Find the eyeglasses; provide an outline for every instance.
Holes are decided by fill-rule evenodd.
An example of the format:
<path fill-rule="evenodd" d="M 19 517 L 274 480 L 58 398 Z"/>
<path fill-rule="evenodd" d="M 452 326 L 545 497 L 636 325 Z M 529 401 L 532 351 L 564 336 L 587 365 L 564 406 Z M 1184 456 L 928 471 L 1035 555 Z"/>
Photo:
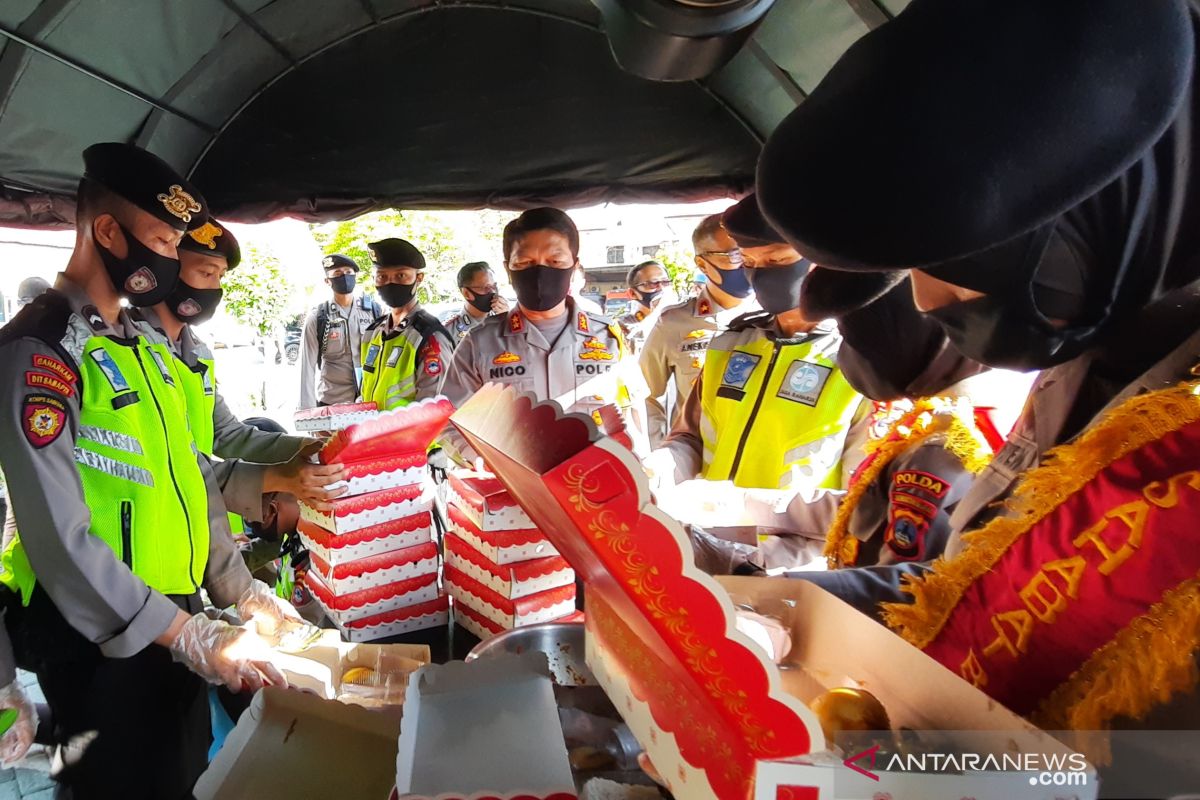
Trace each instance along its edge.
<path fill-rule="evenodd" d="M 696 254 L 703 258 L 709 256 L 719 256 L 725 258 L 732 266 L 737 267 L 741 266 L 745 263 L 740 248 L 726 251 L 703 251 Z"/>
<path fill-rule="evenodd" d="M 668 279 L 664 279 L 662 280 L 642 282 L 635 285 L 635 288 L 641 291 L 647 292 L 668 287 L 672 285 L 672 281 Z"/>

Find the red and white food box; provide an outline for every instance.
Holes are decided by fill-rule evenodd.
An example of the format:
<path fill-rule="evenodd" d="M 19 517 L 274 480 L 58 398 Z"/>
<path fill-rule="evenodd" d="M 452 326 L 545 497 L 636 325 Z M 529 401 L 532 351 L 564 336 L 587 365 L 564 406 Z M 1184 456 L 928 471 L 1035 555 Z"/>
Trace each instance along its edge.
<path fill-rule="evenodd" d="M 416 514 L 342 534 L 335 534 L 305 519 L 300 520 L 298 530 L 301 540 L 307 550 L 327 564 L 336 566 L 432 542 L 434 538 L 431 515 L 428 510 Z"/>
<path fill-rule="evenodd" d="M 424 452 L 414 452 L 360 461 L 351 462 L 343 464 L 346 475 L 345 480 L 331 485 L 327 488 L 334 489 L 344 486 L 348 488 L 344 496 L 352 496 L 380 491 L 395 487 L 415 484 L 423 482 L 427 475 L 427 460 Z"/>
<path fill-rule="evenodd" d="M 330 502 L 333 507 L 330 511 L 321 511 L 301 502 L 300 510 L 301 518 L 333 534 L 342 535 L 394 522 L 429 512 L 433 501 L 433 492 L 425 484 L 412 484 L 361 495 L 340 497 Z"/>
<path fill-rule="evenodd" d="M 329 564 L 317 554 L 310 551 L 310 572 L 315 571 L 323 584 L 335 595 L 339 597 L 369 590 L 380 586 L 438 573 L 438 548 L 434 542 L 430 541 L 410 547 L 339 564 Z"/>
<path fill-rule="evenodd" d="M 557 555 L 500 565 L 490 560 L 461 537 L 448 532 L 444 538 L 445 564 L 471 577 L 493 591 L 509 599 L 515 599 L 574 584 L 575 575 L 566 560 Z"/>
<path fill-rule="evenodd" d="M 461 604 L 505 630 L 527 625 L 553 621 L 575 612 L 576 591 L 574 583 L 516 599 L 507 598 L 466 574 L 448 565 L 443 569 L 443 578 L 447 592 L 454 600 L 456 610 Z"/>
<path fill-rule="evenodd" d="M 376 403 L 372 401 L 364 403 L 343 404 L 305 409 L 297 412 L 294 417 L 295 428 L 299 431 L 306 432 L 338 431 L 373 418 L 379 414 Z"/>
<path fill-rule="evenodd" d="M 333 621 L 343 623 L 352 622 L 436 599 L 438 595 L 437 571 L 431 573 L 346 594 L 337 594 L 326 586 L 317 572 L 310 570 L 305 575 L 305 582 L 315 598 Z"/>
<path fill-rule="evenodd" d="M 393 610 L 354 620 L 344 622 L 332 617 L 331 618 L 345 640 L 351 642 L 368 642 L 387 637 L 395 636 L 415 631 L 447 626 L 449 621 L 449 596 L 440 593 L 434 599 L 413 605 L 403 606 Z"/>
<path fill-rule="evenodd" d="M 398 455 L 419 453 L 423 456 L 444 427 L 454 408 L 446 397 L 440 396 L 420 401 L 392 411 L 380 412 L 371 418 L 336 433 L 320 451 L 319 460 L 324 464 L 361 462 L 392 458 Z"/>
<path fill-rule="evenodd" d="M 456 471 L 449 474 L 447 502 L 460 510 L 461 514 L 473 524 L 476 529 L 486 533 L 504 531 L 528 531 L 537 527 L 516 501 L 495 477 L 468 471 Z"/>
<path fill-rule="evenodd" d="M 700 800 L 830 800 L 958 798 L 1052 800 L 1064 792 L 1021 771 L 907 772 L 861 760 L 851 765 L 827 749 L 819 721 L 806 704 L 829 687 L 852 686 L 870 690 L 887 709 L 893 728 L 942 732 L 939 745 L 969 753 L 977 738 L 999 733 L 1007 751 L 1065 759 L 1071 751 L 882 626 L 809 582 L 779 578 L 722 579 L 729 590 L 695 567 L 690 542 L 678 524 L 654 507 L 641 465 L 625 447 L 600 435 L 590 420 L 495 385 L 485 385 L 451 420 L 583 579 L 588 591 L 586 661 L 676 797 Z M 792 647 L 782 671 L 737 627 L 730 591 L 755 603 L 785 600 L 791 611 Z M 1096 772 L 1089 767 L 1069 791 L 1080 800 L 1097 797 Z"/>
<path fill-rule="evenodd" d="M 542 532 L 534 528 L 482 531 L 458 505 L 450 504 L 447 508 L 447 523 L 450 531 L 494 564 L 505 565 L 536 559 L 557 556 L 558 552 Z"/>

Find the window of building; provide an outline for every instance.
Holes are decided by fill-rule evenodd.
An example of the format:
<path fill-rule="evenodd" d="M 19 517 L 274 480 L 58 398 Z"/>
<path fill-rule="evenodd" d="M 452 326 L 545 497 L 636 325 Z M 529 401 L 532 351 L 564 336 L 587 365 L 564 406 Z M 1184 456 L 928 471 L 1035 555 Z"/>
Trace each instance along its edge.
<path fill-rule="evenodd" d="M 660 245 L 651 245 L 642 247 L 642 255 L 646 258 L 654 258 L 660 249 Z"/>
<path fill-rule="evenodd" d="M 624 246 L 609 246 L 607 249 L 607 264 L 623 264 L 625 260 L 624 251 L 625 250 Z"/>

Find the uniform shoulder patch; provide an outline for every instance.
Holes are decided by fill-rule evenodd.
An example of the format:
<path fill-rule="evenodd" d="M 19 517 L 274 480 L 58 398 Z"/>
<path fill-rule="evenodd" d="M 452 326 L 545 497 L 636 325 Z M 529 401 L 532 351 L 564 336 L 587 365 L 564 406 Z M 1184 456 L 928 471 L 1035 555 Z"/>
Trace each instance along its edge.
<path fill-rule="evenodd" d="M 75 391 L 73 385 L 53 375 L 31 370 L 25 373 L 25 384 L 32 388 L 52 391 L 67 397 L 73 396 Z"/>
<path fill-rule="evenodd" d="M 66 427 L 67 413 L 65 404 L 59 399 L 46 395 L 27 395 L 24 399 L 21 416 L 23 433 L 30 444 L 36 449 L 44 448 L 56 440 Z"/>
<path fill-rule="evenodd" d="M 40 354 L 35 354 L 32 358 L 32 364 L 35 368 L 44 370 L 71 384 L 75 384 L 78 378 L 74 371 L 61 361 L 55 358 Z"/>
<path fill-rule="evenodd" d="M 949 483 L 939 477 L 923 471 L 909 470 L 896 472 L 893 478 L 893 489 L 901 492 L 934 498 L 939 500 L 945 496 L 949 489 Z"/>

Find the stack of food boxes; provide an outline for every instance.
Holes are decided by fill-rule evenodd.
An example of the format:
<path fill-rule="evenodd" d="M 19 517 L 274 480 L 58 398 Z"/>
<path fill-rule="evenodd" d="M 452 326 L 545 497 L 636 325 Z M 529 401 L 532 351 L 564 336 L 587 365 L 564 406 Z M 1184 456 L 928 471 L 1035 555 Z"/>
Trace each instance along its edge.
<path fill-rule="evenodd" d="M 448 598 L 438 590 L 439 557 L 431 514 L 432 496 L 426 465 L 426 451 L 454 410 L 447 400 L 438 397 L 379 415 L 338 432 L 321 451 L 320 462 L 344 464 L 348 491 L 332 502 L 333 510 L 323 511 L 302 504 L 299 534 L 310 555 L 310 567 L 303 580 L 315 599 L 347 640 L 359 643 L 448 623 Z"/>
<path fill-rule="evenodd" d="M 449 475 L 448 528 L 444 543 L 444 581 L 447 593 L 453 598 L 455 622 L 481 638 L 525 625 L 554 620 L 575 613 L 575 575 L 571 568 L 494 476 L 471 472 L 459 472 Z"/>
<path fill-rule="evenodd" d="M 342 430 L 352 425 L 367 421 L 378 415 L 377 404 L 373 402 L 344 404 L 311 408 L 298 411 L 294 417 L 296 431 L 314 433 Z"/>

